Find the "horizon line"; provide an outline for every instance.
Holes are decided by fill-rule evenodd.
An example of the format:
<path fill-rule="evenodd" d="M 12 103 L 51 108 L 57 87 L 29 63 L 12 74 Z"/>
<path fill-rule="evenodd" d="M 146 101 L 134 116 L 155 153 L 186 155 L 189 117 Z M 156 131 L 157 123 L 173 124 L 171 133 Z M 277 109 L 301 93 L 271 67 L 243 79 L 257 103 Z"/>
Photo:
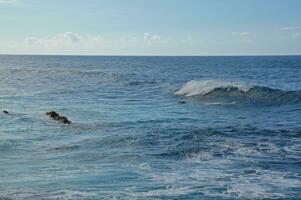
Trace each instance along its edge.
<path fill-rule="evenodd" d="M 291 56 L 301 56 L 301 54 L 259 54 L 261 55 L 255 54 L 240 54 L 242 55 L 236 54 L 238 55 L 232 54 L 227 54 L 221 55 L 223 54 L 207 55 L 166 55 L 150 54 L 140 55 L 128 54 L 130 55 L 123 54 L 117 55 L 119 54 L 13 54 L 7 53 L 9 54 L 4 54 L 0 53 L 0 56 L 71 56 L 69 57 L 73 56 L 102 57 L 108 56 L 109 57 L 272 57 Z"/>

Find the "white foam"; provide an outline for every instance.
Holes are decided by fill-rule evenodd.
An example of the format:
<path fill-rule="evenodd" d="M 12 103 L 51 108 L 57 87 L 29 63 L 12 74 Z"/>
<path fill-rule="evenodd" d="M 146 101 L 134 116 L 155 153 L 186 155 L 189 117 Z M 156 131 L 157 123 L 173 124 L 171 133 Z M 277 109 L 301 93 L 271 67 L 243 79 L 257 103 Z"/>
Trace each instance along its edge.
<path fill-rule="evenodd" d="M 210 102 L 204 104 L 206 105 L 233 105 L 237 103 L 234 101 L 232 102 L 228 102 L 230 103 L 224 102 Z"/>
<path fill-rule="evenodd" d="M 147 198 L 168 197 L 175 197 L 189 194 L 195 191 L 191 188 L 186 186 L 187 187 L 175 187 L 171 186 L 164 189 L 160 189 L 152 190 L 145 192 L 140 192 L 134 193 L 131 195 L 135 198 L 143 199 Z"/>
<path fill-rule="evenodd" d="M 216 80 L 202 80 L 196 81 L 198 80 L 194 80 L 187 82 L 181 89 L 174 93 L 177 95 L 182 95 L 187 97 L 199 95 L 203 95 L 207 94 L 217 88 L 223 88 L 225 89 L 233 87 L 237 88 L 241 91 L 246 92 L 250 90 L 251 88 L 252 87 L 248 86 L 237 83 L 228 82 Z"/>
<path fill-rule="evenodd" d="M 5 191 L 7 192 L 1 191 L 0 194 L 0 199 L 4 198 L 4 199 L 8 198 L 8 199 L 12 198 L 13 199 L 35 199 L 46 200 L 44 199 L 53 200 L 58 200 L 56 199 L 65 200 L 84 199 L 96 199 L 99 195 L 98 193 L 94 192 L 75 191 L 71 190 L 61 190 L 53 192 L 39 191 L 19 191 L 15 190 L 17 191 Z"/>

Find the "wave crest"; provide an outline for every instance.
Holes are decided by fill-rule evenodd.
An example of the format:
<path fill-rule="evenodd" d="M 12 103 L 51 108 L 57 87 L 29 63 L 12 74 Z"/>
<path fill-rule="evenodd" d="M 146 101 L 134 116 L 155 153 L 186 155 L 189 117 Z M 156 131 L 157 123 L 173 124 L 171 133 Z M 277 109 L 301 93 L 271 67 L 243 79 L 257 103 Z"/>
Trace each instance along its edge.
<path fill-rule="evenodd" d="M 260 86 L 251 86 L 235 83 L 213 80 L 207 80 L 199 81 L 193 80 L 188 82 L 179 90 L 174 93 L 177 95 L 188 97 L 193 97 L 197 98 L 202 101 L 213 102 L 220 101 L 224 103 L 230 102 L 243 103 L 250 103 L 270 105 L 275 105 L 297 103 L 301 103 L 301 91 L 287 91 Z"/>
<path fill-rule="evenodd" d="M 235 83 L 226 82 L 222 81 L 213 80 L 209 80 L 199 81 L 194 80 L 187 82 L 180 90 L 175 93 L 175 94 L 179 95 L 183 95 L 187 97 L 199 95 L 205 95 L 209 93 L 218 88 L 223 89 L 236 89 L 241 91 L 246 92 L 250 89 L 250 87 L 242 85 Z"/>

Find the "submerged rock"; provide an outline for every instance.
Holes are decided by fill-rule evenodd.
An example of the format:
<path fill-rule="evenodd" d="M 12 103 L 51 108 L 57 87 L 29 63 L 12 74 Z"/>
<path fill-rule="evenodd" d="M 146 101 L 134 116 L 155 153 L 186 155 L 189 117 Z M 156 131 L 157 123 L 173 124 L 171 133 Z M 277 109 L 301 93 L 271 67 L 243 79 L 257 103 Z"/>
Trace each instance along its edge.
<path fill-rule="evenodd" d="M 48 112 L 45 114 L 49 116 L 54 120 L 64 124 L 71 124 L 72 122 L 70 120 L 69 121 L 67 117 L 61 116 L 57 113 L 54 111 L 50 111 L 52 112 Z"/>

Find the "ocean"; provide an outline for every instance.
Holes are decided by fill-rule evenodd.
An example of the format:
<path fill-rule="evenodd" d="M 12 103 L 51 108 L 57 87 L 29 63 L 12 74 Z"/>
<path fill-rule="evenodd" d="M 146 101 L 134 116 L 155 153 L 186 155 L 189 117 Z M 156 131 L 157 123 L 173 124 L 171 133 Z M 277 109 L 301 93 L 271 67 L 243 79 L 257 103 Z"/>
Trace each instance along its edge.
<path fill-rule="evenodd" d="M 89 56 L 30 56 L 0 55 L 0 200 L 29 199 L 82 200 L 107 199 L 211 199 L 217 200 L 234 199 L 301 199 L 301 56 L 165 57 Z M 44 114 L 50 111 L 55 111 L 73 121 L 70 125 L 60 124 Z M 2 113 L 5 109 L 9 114 Z"/>

